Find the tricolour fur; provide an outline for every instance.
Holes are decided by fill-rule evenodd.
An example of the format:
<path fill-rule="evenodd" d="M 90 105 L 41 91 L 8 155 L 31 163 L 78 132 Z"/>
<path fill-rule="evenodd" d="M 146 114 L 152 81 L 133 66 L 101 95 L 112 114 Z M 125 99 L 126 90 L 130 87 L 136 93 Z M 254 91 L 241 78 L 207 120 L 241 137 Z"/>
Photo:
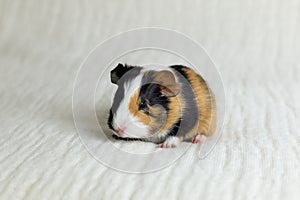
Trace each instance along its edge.
<path fill-rule="evenodd" d="M 214 95 L 203 78 L 199 75 L 193 70 L 187 67 L 181 66 L 172 66 L 170 67 L 176 70 L 187 78 L 194 92 L 199 112 L 200 112 L 198 118 L 198 123 L 194 129 L 188 133 L 186 134 L 185 138 L 192 138 L 197 134 L 205 135 L 206 136 L 210 136 L 214 133 L 216 126 L 216 107 Z"/>
<path fill-rule="evenodd" d="M 214 96 L 202 77 L 189 68 L 180 65 L 163 68 L 149 69 L 140 67 L 124 66 L 120 64 L 111 72 L 112 82 L 118 85 L 118 89 L 115 95 L 108 122 L 109 127 L 114 130 L 118 137 L 135 139 L 140 138 L 144 141 L 150 141 L 158 143 L 163 143 L 158 147 L 173 147 L 183 140 L 200 141 L 200 135 L 208 136 L 212 135 L 215 129 L 216 121 L 216 109 Z"/>

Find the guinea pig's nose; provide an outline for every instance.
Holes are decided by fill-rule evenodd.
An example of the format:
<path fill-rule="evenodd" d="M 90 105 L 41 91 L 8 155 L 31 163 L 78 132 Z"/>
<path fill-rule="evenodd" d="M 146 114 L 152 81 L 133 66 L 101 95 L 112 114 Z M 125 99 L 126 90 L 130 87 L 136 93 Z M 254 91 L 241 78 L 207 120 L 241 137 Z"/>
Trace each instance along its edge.
<path fill-rule="evenodd" d="M 116 128 L 118 129 L 116 130 L 119 136 L 123 136 L 125 131 L 125 128 L 123 127 L 118 127 L 120 128 Z"/>

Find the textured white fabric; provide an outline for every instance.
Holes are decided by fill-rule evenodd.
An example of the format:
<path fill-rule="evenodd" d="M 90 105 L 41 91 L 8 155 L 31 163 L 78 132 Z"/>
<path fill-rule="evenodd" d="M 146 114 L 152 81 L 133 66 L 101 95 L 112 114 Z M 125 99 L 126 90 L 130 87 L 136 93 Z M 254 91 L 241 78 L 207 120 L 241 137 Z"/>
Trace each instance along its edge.
<path fill-rule="evenodd" d="M 279 0 L 253 1 L 240 1 L 236 0 L 224 1 L 177 1 L 173 0 L 157 1 L 75 1 L 67 0 L 39 1 L 35 0 L 19 1 L 1 0 L 0 5 L 0 149 L 0 199 L 186 199 L 194 199 L 300 199 L 299 180 L 300 174 L 299 91 L 300 65 L 299 61 L 300 44 L 299 37 L 300 27 L 300 1 L 292 0 L 284 2 Z M 141 175 L 123 173 L 107 168 L 96 161 L 86 150 L 77 136 L 73 121 L 71 100 L 73 83 L 79 66 L 90 50 L 99 43 L 116 33 L 141 26 L 152 26 L 173 29 L 185 33 L 203 45 L 215 62 L 223 78 L 227 101 L 227 116 L 222 137 L 211 154 L 203 160 L 196 158 L 196 148 L 191 148 L 187 154 L 171 166 L 158 172 Z"/>

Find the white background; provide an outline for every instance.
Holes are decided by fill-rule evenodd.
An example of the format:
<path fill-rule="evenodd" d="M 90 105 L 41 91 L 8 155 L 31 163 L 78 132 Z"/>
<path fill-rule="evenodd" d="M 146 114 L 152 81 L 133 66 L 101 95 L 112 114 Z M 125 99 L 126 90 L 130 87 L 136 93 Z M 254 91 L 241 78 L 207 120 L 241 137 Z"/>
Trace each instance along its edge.
<path fill-rule="evenodd" d="M 300 43 L 299 39 L 300 27 L 300 2 L 295 0 L 285 1 L 274 0 L 258 1 L 240 1 L 236 0 L 224 1 L 178 1 L 174 0 L 156 1 L 58 1 L 39 1 L 35 0 L 19 1 L 0 0 L 0 185 L 0 199 L 158 199 L 182 199 L 188 197 L 195 199 L 299 199 L 300 153 L 299 113 Z M 197 159 L 193 148 L 174 165 L 158 172 L 142 175 L 136 175 L 117 172 L 100 164 L 90 156 L 78 139 L 73 122 L 71 100 L 73 83 L 79 66 L 90 50 L 107 38 L 122 31 L 143 26 L 153 26 L 174 29 L 188 35 L 204 46 L 215 62 L 223 78 L 227 99 L 227 116 L 222 137 L 213 152 L 204 160 Z"/>

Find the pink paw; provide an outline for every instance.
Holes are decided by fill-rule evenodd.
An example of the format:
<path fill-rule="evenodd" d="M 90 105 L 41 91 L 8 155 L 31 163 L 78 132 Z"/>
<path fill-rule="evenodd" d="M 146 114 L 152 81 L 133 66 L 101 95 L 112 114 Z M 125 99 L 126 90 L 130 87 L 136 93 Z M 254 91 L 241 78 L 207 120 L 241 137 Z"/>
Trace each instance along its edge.
<path fill-rule="evenodd" d="M 206 137 L 206 136 L 199 134 L 198 134 L 192 139 L 192 143 L 199 144 L 199 143 L 203 143 L 205 141 Z"/>

